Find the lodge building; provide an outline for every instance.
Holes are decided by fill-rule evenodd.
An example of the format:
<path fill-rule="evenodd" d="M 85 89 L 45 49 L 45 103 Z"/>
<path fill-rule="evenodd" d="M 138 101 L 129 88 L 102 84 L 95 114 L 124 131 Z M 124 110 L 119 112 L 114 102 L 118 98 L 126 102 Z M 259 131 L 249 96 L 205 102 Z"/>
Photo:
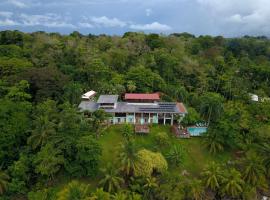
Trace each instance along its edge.
<path fill-rule="evenodd" d="M 109 121 L 110 123 L 115 124 L 127 123 L 136 124 L 168 124 L 172 125 L 183 118 L 187 113 L 187 111 L 183 103 L 175 102 L 162 102 L 158 93 L 147 94 L 143 93 L 126 93 L 123 98 L 123 101 L 119 101 L 119 95 L 100 95 L 97 101 L 93 100 L 93 96 L 97 93 L 90 91 L 82 96 L 82 100 L 79 106 L 80 110 L 85 111 L 93 112 L 99 109 L 103 109 L 112 116 Z"/>

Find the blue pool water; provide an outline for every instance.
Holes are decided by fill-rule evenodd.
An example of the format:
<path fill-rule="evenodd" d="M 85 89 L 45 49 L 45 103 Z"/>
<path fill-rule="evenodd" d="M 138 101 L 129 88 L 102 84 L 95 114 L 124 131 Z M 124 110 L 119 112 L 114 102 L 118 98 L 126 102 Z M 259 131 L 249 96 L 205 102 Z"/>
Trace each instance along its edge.
<path fill-rule="evenodd" d="M 188 127 L 187 129 L 188 133 L 192 136 L 199 136 L 203 133 L 207 132 L 207 127 Z"/>

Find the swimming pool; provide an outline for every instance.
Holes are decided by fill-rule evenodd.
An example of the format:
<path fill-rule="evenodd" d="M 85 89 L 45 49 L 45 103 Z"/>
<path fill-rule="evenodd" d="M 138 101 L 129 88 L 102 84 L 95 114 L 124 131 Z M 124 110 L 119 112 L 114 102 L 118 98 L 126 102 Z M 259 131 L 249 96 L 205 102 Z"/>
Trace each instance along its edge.
<path fill-rule="evenodd" d="M 207 132 L 207 127 L 188 127 L 187 129 L 188 133 L 192 136 L 199 136 L 203 133 Z"/>

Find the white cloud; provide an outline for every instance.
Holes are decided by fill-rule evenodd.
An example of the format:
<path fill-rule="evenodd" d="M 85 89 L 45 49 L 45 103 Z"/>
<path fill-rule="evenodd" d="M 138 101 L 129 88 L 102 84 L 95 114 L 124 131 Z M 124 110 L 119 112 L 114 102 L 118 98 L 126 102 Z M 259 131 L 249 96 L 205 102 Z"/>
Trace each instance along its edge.
<path fill-rule="evenodd" d="M 5 20 L 0 20 L 0 26 L 12 26 L 19 25 L 19 23 L 10 19 L 3 19 Z"/>
<path fill-rule="evenodd" d="M 154 22 L 150 24 L 134 24 L 130 25 L 131 30 L 132 29 L 146 31 L 170 31 L 172 28 L 169 26 L 165 24 L 161 24 L 158 22 Z"/>
<path fill-rule="evenodd" d="M 27 6 L 24 2 L 17 0 L 8 0 L 8 4 L 9 3 L 17 7 L 22 8 L 26 8 Z"/>
<path fill-rule="evenodd" d="M 101 16 L 103 17 L 93 17 L 89 20 L 93 23 L 98 26 L 105 27 L 122 27 L 126 26 L 126 22 L 122 21 L 117 18 L 109 18 L 105 16 Z"/>
<path fill-rule="evenodd" d="M 146 12 L 146 16 L 150 16 L 153 12 L 152 9 L 148 8 L 144 11 Z"/>
<path fill-rule="evenodd" d="M 236 32 L 254 33 L 269 34 L 270 30 L 270 25 L 269 21 L 270 17 L 270 0 L 236 0 L 238 1 L 232 0 L 195 0 L 208 11 L 214 19 L 218 20 L 227 26 L 230 26 L 235 29 Z"/>
<path fill-rule="evenodd" d="M 14 14 L 12 12 L 4 11 L 0 11 L 0 16 L 3 17 L 9 18 Z"/>
<path fill-rule="evenodd" d="M 20 15 L 21 25 L 26 26 L 43 26 L 47 27 L 64 28 L 75 28 L 76 26 L 72 24 L 67 22 L 60 16 L 55 14 L 49 13 L 48 14 L 42 15 L 34 15 L 22 14 Z"/>
<path fill-rule="evenodd" d="M 82 22 L 78 23 L 79 26 L 83 28 L 93 28 L 95 27 L 91 24 L 86 22 Z"/>

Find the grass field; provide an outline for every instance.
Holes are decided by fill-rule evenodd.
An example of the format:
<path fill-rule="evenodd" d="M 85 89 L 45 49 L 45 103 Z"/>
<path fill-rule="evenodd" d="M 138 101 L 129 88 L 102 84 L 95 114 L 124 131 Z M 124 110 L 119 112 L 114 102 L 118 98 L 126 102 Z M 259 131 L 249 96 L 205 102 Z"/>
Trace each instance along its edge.
<path fill-rule="evenodd" d="M 183 163 L 180 167 L 175 168 L 169 167 L 169 171 L 172 173 L 181 173 L 181 171 L 185 170 L 194 176 L 199 175 L 201 171 L 206 165 L 212 161 L 220 162 L 223 163 L 230 159 L 230 153 L 223 153 L 215 155 L 209 154 L 207 150 L 203 146 L 202 142 L 203 138 L 199 137 L 195 137 L 188 139 L 179 139 L 174 137 L 170 131 L 170 126 L 161 126 L 155 125 L 152 126 L 148 135 L 135 135 L 135 142 L 139 147 L 148 149 L 154 151 L 159 151 L 165 154 L 169 149 L 171 145 L 176 144 L 180 144 L 184 148 L 185 152 Z M 109 162 L 113 163 L 116 159 L 120 143 L 123 142 L 123 138 L 121 134 L 122 125 L 116 125 L 108 128 L 100 138 L 100 143 L 102 146 L 103 150 L 101 162 L 101 166 L 105 165 Z M 160 147 L 156 145 L 154 138 L 155 134 L 160 132 L 166 132 L 169 136 L 170 142 L 169 146 L 165 147 Z"/>
<path fill-rule="evenodd" d="M 199 137 L 195 137 L 188 139 L 178 139 L 174 137 L 170 131 L 170 126 L 163 126 L 153 125 L 150 129 L 150 133 L 147 135 L 135 135 L 135 143 L 141 148 L 145 148 L 154 151 L 158 151 L 164 154 L 169 150 L 170 146 L 176 144 L 180 144 L 184 149 L 185 153 L 183 162 L 180 167 L 173 167 L 169 165 L 168 171 L 172 176 L 183 172 L 183 170 L 187 171 L 190 175 L 194 176 L 198 176 L 206 165 L 212 161 L 215 161 L 219 163 L 225 163 L 231 158 L 231 154 L 227 152 L 225 153 L 221 153 L 216 155 L 212 155 L 203 147 L 202 142 L 203 138 Z M 100 164 L 100 168 L 104 168 L 109 163 L 115 163 L 117 159 L 118 152 L 119 146 L 124 139 L 121 133 L 122 125 L 114 125 L 105 130 L 98 140 L 102 147 L 102 155 Z M 54 191 L 57 192 L 63 188 L 67 183 L 74 179 L 64 174 L 59 174 L 56 182 L 54 182 Z M 91 191 L 95 191 L 96 188 L 99 187 L 98 183 L 101 177 L 100 173 L 94 178 L 87 177 L 83 178 L 79 178 L 79 181 L 89 184 Z M 160 147 L 156 144 L 155 139 L 155 135 L 160 132 L 164 132 L 168 134 L 169 138 L 169 145 L 164 147 Z"/>

